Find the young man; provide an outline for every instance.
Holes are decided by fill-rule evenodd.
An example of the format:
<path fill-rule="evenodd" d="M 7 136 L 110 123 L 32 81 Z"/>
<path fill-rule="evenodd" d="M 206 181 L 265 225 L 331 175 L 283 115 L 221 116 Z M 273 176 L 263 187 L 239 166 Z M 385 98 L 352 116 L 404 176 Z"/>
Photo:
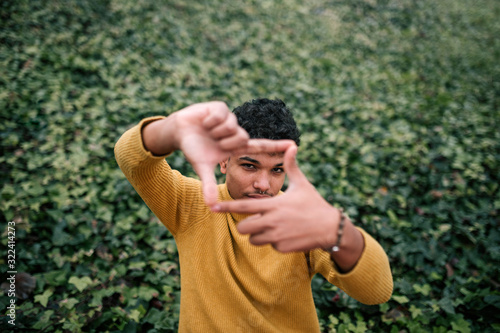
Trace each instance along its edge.
<path fill-rule="evenodd" d="M 116 144 L 115 154 L 121 169 L 145 202 L 175 238 L 179 252 L 181 275 L 181 306 L 179 332 L 320 332 L 310 285 L 314 274 L 319 273 L 354 298 L 366 304 L 375 304 L 387 301 L 392 293 L 392 277 L 387 257 L 380 245 L 362 229 L 356 228 L 342 212 L 327 203 L 301 173 L 295 162 L 296 146 L 299 142 L 299 134 L 290 112 L 281 101 L 262 99 L 246 103 L 231 113 L 224 103 L 212 102 L 192 105 L 167 117 L 147 118 L 125 133 Z M 169 166 L 165 159 L 170 152 L 181 149 L 202 181 L 183 176 Z M 227 179 L 224 185 L 216 185 L 213 169 L 218 162 Z M 285 194 L 279 193 L 287 171 L 290 183 Z"/>

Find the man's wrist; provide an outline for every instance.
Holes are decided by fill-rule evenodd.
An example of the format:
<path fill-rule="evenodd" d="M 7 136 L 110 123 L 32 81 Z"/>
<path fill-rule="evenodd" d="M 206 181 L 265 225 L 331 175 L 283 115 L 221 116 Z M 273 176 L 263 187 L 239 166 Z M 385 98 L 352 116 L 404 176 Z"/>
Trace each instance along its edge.
<path fill-rule="evenodd" d="M 325 250 L 331 254 L 335 252 L 339 252 L 344 232 L 344 228 L 346 223 L 346 219 L 347 219 L 343 211 L 343 209 L 338 209 L 340 217 L 338 218 L 340 219 L 338 228 L 337 229 L 336 241 L 334 245 L 327 248 Z"/>
<path fill-rule="evenodd" d="M 364 239 L 361 233 L 354 225 L 348 216 L 344 216 L 344 224 L 340 241 L 338 245 L 338 251 L 330 251 L 335 245 L 326 251 L 330 254 L 330 257 L 335 263 L 342 273 L 346 273 L 353 269 L 357 263 L 364 249 Z M 340 221 L 339 223 L 339 229 L 340 227 Z"/>

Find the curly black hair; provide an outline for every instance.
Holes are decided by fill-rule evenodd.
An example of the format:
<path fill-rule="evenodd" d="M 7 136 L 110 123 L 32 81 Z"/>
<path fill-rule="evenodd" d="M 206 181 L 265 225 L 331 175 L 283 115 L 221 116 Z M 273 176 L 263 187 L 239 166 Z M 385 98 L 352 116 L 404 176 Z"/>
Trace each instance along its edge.
<path fill-rule="evenodd" d="M 236 107 L 233 111 L 237 118 L 239 125 L 246 130 L 251 138 L 260 138 L 276 140 L 285 139 L 294 140 L 298 147 L 300 143 L 300 133 L 290 111 L 282 100 L 278 99 L 272 100 L 266 98 L 249 100 L 240 106 Z"/>

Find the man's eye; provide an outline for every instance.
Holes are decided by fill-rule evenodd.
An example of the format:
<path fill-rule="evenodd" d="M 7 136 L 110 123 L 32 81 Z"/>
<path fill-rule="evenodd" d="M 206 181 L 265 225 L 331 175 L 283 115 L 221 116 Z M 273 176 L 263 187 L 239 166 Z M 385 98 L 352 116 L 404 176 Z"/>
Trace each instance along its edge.
<path fill-rule="evenodd" d="M 283 173 L 284 171 L 284 169 L 282 168 L 275 168 L 274 167 L 273 172 L 278 173 Z"/>
<path fill-rule="evenodd" d="M 246 169 L 255 169 L 255 166 L 251 164 L 242 164 L 242 168 L 243 167 Z"/>

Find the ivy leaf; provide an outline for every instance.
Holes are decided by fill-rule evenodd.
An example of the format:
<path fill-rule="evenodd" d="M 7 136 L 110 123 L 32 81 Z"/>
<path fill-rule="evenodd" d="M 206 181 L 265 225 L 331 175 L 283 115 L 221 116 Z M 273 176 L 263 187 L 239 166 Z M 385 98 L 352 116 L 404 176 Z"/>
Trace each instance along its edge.
<path fill-rule="evenodd" d="M 159 295 L 158 291 L 156 289 L 148 287 L 142 286 L 140 286 L 138 290 L 138 294 L 139 298 L 145 300 L 145 301 L 149 301 L 154 297 L 158 297 Z"/>
<path fill-rule="evenodd" d="M 74 276 L 73 276 L 69 279 L 69 283 L 73 284 L 77 289 L 81 292 L 85 289 L 90 285 L 92 284 L 92 280 L 87 276 L 85 276 L 81 278 Z"/>
<path fill-rule="evenodd" d="M 72 309 L 75 305 L 79 303 L 81 301 L 79 301 L 75 298 L 69 298 L 71 299 L 66 299 L 61 301 L 60 304 L 61 305 L 68 309 Z"/>
<path fill-rule="evenodd" d="M 455 331 L 462 333 L 471 333 L 470 323 L 467 321 L 462 317 L 460 317 L 460 318 L 451 322 L 452 329 Z"/>
<path fill-rule="evenodd" d="M 500 309 L 500 295 L 487 295 L 489 296 L 485 296 L 484 299 L 485 303 L 490 304 Z"/>
<path fill-rule="evenodd" d="M 49 299 L 53 294 L 53 289 L 49 288 L 50 289 L 46 289 L 43 294 L 39 295 L 35 295 L 34 299 L 36 300 L 34 301 L 40 303 L 43 307 L 47 307 L 47 304 Z"/>
<path fill-rule="evenodd" d="M 139 323 L 141 315 L 141 312 L 139 310 L 135 309 L 134 309 L 130 311 L 129 317 L 136 322 Z"/>
<path fill-rule="evenodd" d="M 423 285 L 415 284 L 413 286 L 414 291 L 421 294 L 425 296 L 428 296 L 431 290 L 431 286 L 428 284 Z"/>
<path fill-rule="evenodd" d="M 392 298 L 393 299 L 400 304 L 404 304 L 409 302 L 409 301 L 408 297 L 404 296 L 401 296 L 393 295 Z"/>
<path fill-rule="evenodd" d="M 62 269 L 60 270 L 56 270 L 45 273 L 42 276 L 45 281 L 50 285 L 55 286 L 60 286 L 65 284 L 67 280 L 66 276 L 67 276 L 66 270 Z"/>
<path fill-rule="evenodd" d="M 449 298 L 442 298 L 438 303 L 439 307 L 449 314 L 455 314 L 455 309 L 453 305 L 452 300 Z"/>
<path fill-rule="evenodd" d="M 413 319 L 414 319 L 422 315 L 423 313 L 422 309 L 416 307 L 416 306 L 412 304 L 409 309 L 410 312 Z"/>
<path fill-rule="evenodd" d="M 48 310 L 42 313 L 44 314 L 40 317 L 40 318 L 33 326 L 34 329 L 47 329 L 48 324 L 51 322 L 51 318 L 54 313 L 54 310 Z"/>

